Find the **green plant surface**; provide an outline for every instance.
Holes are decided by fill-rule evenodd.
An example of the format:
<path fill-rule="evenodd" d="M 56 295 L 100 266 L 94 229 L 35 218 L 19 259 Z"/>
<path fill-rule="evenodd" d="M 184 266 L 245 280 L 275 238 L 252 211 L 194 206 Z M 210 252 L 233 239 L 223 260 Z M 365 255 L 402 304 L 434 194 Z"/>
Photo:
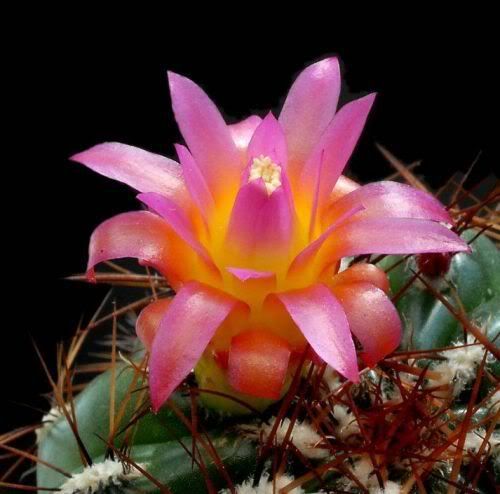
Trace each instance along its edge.
<path fill-rule="evenodd" d="M 484 309 L 488 303 L 492 305 L 486 316 L 495 318 L 495 328 L 500 326 L 500 318 L 498 307 L 500 296 L 500 254 L 497 248 L 485 235 L 480 235 L 471 244 L 472 254 L 460 253 L 453 256 L 449 271 L 444 278 L 428 281 L 458 310 L 461 306 L 474 322 L 491 326 L 492 322 L 486 319 Z M 415 280 L 399 299 L 396 304 L 404 324 L 403 348 L 433 349 L 447 346 L 464 334 L 461 326 L 450 312 L 421 281 Z M 414 260 L 410 258 L 401 262 L 398 266 L 388 272 L 392 293 L 397 295 L 411 279 L 417 269 Z M 377 265 L 386 270 L 404 258 L 400 256 L 387 256 Z M 478 234 L 473 230 L 468 230 L 461 236 L 469 242 Z"/>
<path fill-rule="evenodd" d="M 170 408 L 166 406 L 156 415 L 149 412 L 138 421 L 134 431 L 130 456 L 132 460 L 144 466 L 147 471 L 160 482 L 166 485 L 175 493 L 206 492 L 204 474 L 192 460 L 192 437 L 188 429 Z M 112 373 L 108 371 L 91 381 L 75 400 L 75 409 L 78 431 L 88 453 L 94 462 L 104 461 L 109 430 L 110 396 Z M 83 468 L 77 441 L 65 417 L 61 415 L 50 427 L 39 444 L 38 455 L 42 460 L 73 474 L 81 472 Z M 217 426 L 217 421 L 209 419 L 204 422 L 211 428 L 210 435 L 212 443 L 232 478 L 243 480 L 249 476 L 255 467 L 256 459 L 256 448 L 247 440 L 239 439 Z M 142 379 L 135 379 L 133 368 L 121 365 L 116 368 L 115 393 L 115 417 L 118 417 L 121 405 L 126 402 L 125 412 L 120 421 L 113 444 L 117 449 L 122 445 L 127 432 L 126 425 L 136 417 L 136 409 L 143 400 L 144 383 Z M 60 487 L 67 478 L 52 469 L 40 464 L 37 468 L 37 484 L 42 487 Z M 214 485 L 226 485 L 212 458 L 199 443 L 197 447 Z M 176 393 L 170 400 L 184 416 L 190 419 L 191 400 Z M 142 492 L 160 492 L 155 485 L 142 476 L 137 483 Z"/>
<path fill-rule="evenodd" d="M 193 465 L 192 457 L 186 450 L 191 451 L 192 447 L 191 437 L 186 437 L 183 441 L 184 448 L 178 441 L 172 441 L 156 444 L 143 444 L 134 446 L 130 455 L 134 462 L 139 464 L 160 483 L 167 486 L 173 494 L 200 494 L 208 492 L 204 474 L 197 465 Z M 211 442 L 222 462 L 227 473 L 233 482 L 241 482 L 250 476 L 255 469 L 256 463 L 256 447 L 248 440 L 220 432 L 210 436 Z M 199 446 L 199 452 L 204 463 L 211 481 L 217 490 L 227 487 L 227 483 L 218 468 L 213 459 L 202 446 Z M 131 483 L 131 489 L 137 489 L 137 492 L 160 493 L 160 489 L 149 480 L 143 476 Z M 95 461 L 102 461 L 105 457 L 99 457 Z"/>
<path fill-rule="evenodd" d="M 109 435 L 109 418 L 110 394 L 112 373 L 109 371 L 102 374 L 89 383 L 74 401 L 78 432 L 89 455 L 93 458 L 101 456 L 107 448 L 105 443 Z M 49 427 L 38 448 L 38 455 L 45 461 L 70 473 L 82 465 L 81 455 L 74 435 L 65 417 L 61 416 Z M 134 437 L 134 444 L 150 444 L 162 442 L 186 436 L 188 432 L 186 428 L 170 409 L 166 407 L 156 416 L 149 413 L 138 422 Z M 115 438 L 115 447 L 120 447 L 126 434 L 123 430 L 133 417 L 140 400 L 140 390 L 144 384 L 141 379 L 134 380 L 134 369 L 120 365 L 116 369 L 115 392 L 115 413 L 117 417 L 121 406 L 126 401 L 125 412 L 117 427 L 119 432 Z M 65 479 L 62 475 L 40 464 L 37 469 L 38 485 L 51 487 L 59 485 Z M 172 399 L 184 413 L 189 414 L 190 401 L 177 395 Z"/>

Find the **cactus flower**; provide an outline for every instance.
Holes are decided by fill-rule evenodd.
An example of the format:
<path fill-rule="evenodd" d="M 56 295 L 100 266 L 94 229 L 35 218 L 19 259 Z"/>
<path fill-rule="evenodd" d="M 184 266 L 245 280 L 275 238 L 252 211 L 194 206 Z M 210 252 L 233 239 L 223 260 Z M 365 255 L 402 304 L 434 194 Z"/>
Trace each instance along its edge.
<path fill-rule="evenodd" d="M 157 410 L 194 367 L 203 386 L 266 399 L 279 399 L 291 370 L 307 348 L 311 358 L 323 360 L 349 380 L 358 381 L 358 359 L 353 335 L 359 344 L 361 360 L 370 367 L 399 346 L 401 331 L 400 319 L 388 295 L 386 274 L 372 264 L 358 263 L 340 272 L 342 258 L 367 254 L 402 254 L 467 251 L 469 246 L 447 227 L 452 221 L 446 209 L 432 196 L 406 185 L 388 181 L 361 186 L 341 175 L 360 135 L 375 97 L 374 93 L 347 103 L 337 111 L 340 83 L 339 65 L 336 58 L 328 58 L 306 68 L 292 85 L 278 119 L 270 112 L 262 119 L 255 115 L 229 126 L 208 96 L 191 80 L 170 72 L 168 76 L 174 113 L 187 147 L 177 144 L 178 162 L 120 143 L 104 143 L 71 157 L 98 173 L 120 181 L 139 191 L 138 197 L 147 210 L 124 213 L 103 222 L 92 234 L 89 251 L 88 277 L 92 279 L 96 264 L 111 259 L 133 257 L 163 274 L 177 293 L 172 300 L 158 300 L 144 309 L 137 322 L 137 333 L 150 352 L 150 391 L 153 408 Z"/>

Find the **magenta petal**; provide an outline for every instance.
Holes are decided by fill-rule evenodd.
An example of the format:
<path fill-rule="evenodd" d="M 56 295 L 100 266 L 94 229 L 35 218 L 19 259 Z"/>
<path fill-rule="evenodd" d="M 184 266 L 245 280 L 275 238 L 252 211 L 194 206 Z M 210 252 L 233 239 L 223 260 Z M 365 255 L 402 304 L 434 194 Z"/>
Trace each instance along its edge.
<path fill-rule="evenodd" d="M 190 80 L 177 74 L 169 72 L 168 76 L 174 113 L 181 132 L 194 158 L 207 182 L 209 187 L 214 193 L 218 190 L 227 186 L 228 180 L 238 180 L 241 169 L 240 155 L 233 140 L 229 129 L 219 111 L 203 90 Z"/>
<path fill-rule="evenodd" d="M 394 305 L 383 291 L 370 283 L 361 282 L 333 286 L 333 291 L 345 310 L 351 330 L 360 342 L 363 348 L 361 356 L 368 366 L 372 366 L 397 348 L 401 339 L 401 321 Z"/>
<path fill-rule="evenodd" d="M 97 145 L 85 151 L 72 155 L 71 160 L 81 163 L 100 174 L 126 184 L 140 192 L 156 192 L 171 198 L 179 202 L 184 202 L 187 196 L 181 169 L 178 163 L 165 157 L 131 146 L 114 142 Z"/>
<path fill-rule="evenodd" d="M 312 202 L 317 201 L 319 210 L 323 207 L 348 161 L 360 136 L 375 98 L 375 94 L 371 94 L 347 104 L 337 113 L 318 143 L 302 169 L 300 183 L 302 188 L 306 190 L 311 197 Z M 317 199 L 313 197 L 317 195 Z"/>
<path fill-rule="evenodd" d="M 108 260 L 124 258 L 137 258 L 153 266 L 164 274 L 169 268 L 169 239 L 171 235 L 168 225 L 159 217 L 149 212 L 143 211 L 139 211 L 120 214 L 105 221 L 96 228 L 91 236 L 89 248 L 89 259 L 87 269 L 88 278 L 92 279 L 94 275 L 93 268 L 98 264 Z"/>
<path fill-rule="evenodd" d="M 261 118 L 255 115 L 253 115 L 235 124 L 229 125 L 229 130 L 236 146 L 242 153 L 242 156 L 246 156 L 246 151 L 252 137 L 256 129 L 260 124 L 262 120 Z"/>
<path fill-rule="evenodd" d="M 316 239 L 306 247 L 295 257 L 290 266 L 288 271 L 288 275 L 298 274 L 303 268 L 305 268 L 308 264 L 315 256 L 329 237 L 336 232 L 336 231 L 344 222 L 363 211 L 364 207 L 358 204 L 353 206 L 350 210 L 345 210 L 342 215 L 337 216 L 334 222 Z"/>
<path fill-rule="evenodd" d="M 195 365 L 218 328 L 239 302 L 219 291 L 197 282 L 191 282 L 184 285 L 173 299 L 161 321 L 153 342 L 149 364 L 150 365 L 149 382 L 152 405 L 156 413 L 175 389 L 189 373 Z"/>
<path fill-rule="evenodd" d="M 279 119 L 285 133 L 287 140 L 291 174 L 295 181 L 298 177 L 298 173 L 301 165 L 307 158 L 334 116 L 336 110 L 340 89 L 340 72 L 337 58 L 327 58 L 308 67 L 297 77 L 290 90 L 283 106 Z"/>
<path fill-rule="evenodd" d="M 196 204 L 203 217 L 207 220 L 214 208 L 214 200 L 204 177 L 199 169 L 197 164 L 187 148 L 181 145 L 177 145 L 175 146 L 181 165 L 186 185 L 193 200 Z"/>
<path fill-rule="evenodd" d="M 326 219 L 328 223 L 332 220 L 358 204 L 363 205 L 365 210 L 355 217 L 357 219 L 371 217 L 387 218 L 391 217 L 424 219 L 448 223 L 452 223 L 451 217 L 440 201 L 430 194 L 405 184 L 389 181 L 376 182 L 363 186 L 344 196 L 332 204 L 326 214 Z"/>
<path fill-rule="evenodd" d="M 355 348 L 351 334 L 347 317 L 341 304 L 326 286 L 318 284 L 307 288 L 276 294 L 287 310 L 293 320 L 318 356 L 344 376 L 354 382 L 359 382 L 357 360 Z"/>
<path fill-rule="evenodd" d="M 148 193 L 144 194 L 140 194 L 136 197 L 151 209 L 160 215 L 171 228 L 187 243 L 192 247 L 197 254 L 212 267 L 213 263 L 209 254 L 205 248 L 196 237 L 189 219 L 185 216 L 182 210 L 173 202 L 161 195 L 154 193 Z"/>
<path fill-rule="evenodd" d="M 367 254 L 406 254 L 440 252 L 470 252 L 469 246 L 455 233 L 438 223 L 426 220 L 418 219 L 384 218 L 366 218 L 346 223 L 339 227 L 324 245 L 321 254 L 330 260 L 339 259 L 343 257 Z"/>
<path fill-rule="evenodd" d="M 270 255 L 274 252 L 280 256 L 285 257 L 288 251 L 292 235 L 293 217 L 289 198 L 284 187 L 279 187 L 269 195 L 262 179 L 257 179 L 249 182 L 241 187 L 236 198 L 231 215 L 227 236 L 227 244 L 244 255 L 251 255 L 259 253 Z"/>
<path fill-rule="evenodd" d="M 263 279 L 270 279 L 275 277 L 275 273 L 268 271 L 259 271 L 251 269 L 239 268 L 233 267 L 229 267 L 225 269 L 239 280 L 243 282 L 250 280 Z"/>
<path fill-rule="evenodd" d="M 285 137 L 282 129 L 279 123 L 270 112 L 262 121 L 255 131 L 249 144 L 247 153 L 249 160 L 261 156 L 267 156 L 271 158 L 273 162 L 286 169 L 287 161 L 287 154 Z"/>

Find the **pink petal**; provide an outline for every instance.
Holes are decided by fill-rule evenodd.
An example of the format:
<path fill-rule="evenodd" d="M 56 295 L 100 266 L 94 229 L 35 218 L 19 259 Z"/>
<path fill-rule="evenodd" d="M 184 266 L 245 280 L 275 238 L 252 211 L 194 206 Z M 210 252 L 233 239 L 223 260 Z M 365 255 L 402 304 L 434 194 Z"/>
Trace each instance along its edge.
<path fill-rule="evenodd" d="M 161 195 L 154 193 L 144 193 L 137 195 L 138 199 L 162 217 L 168 224 L 185 242 L 189 244 L 196 253 L 209 264 L 212 265 L 213 263 L 209 254 L 204 246 L 198 240 L 191 224 L 189 220 L 181 209 L 173 202 Z"/>
<path fill-rule="evenodd" d="M 241 169 L 240 157 L 228 127 L 217 108 L 202 89 L 190 80 L 170 71 L 168 75 L 174 114 L 182 134 L 211 191 L 215 194 L 230 183 L 237 183 Z"/>
<path fill-rule="evenodd" d="M 268 114 L 256 129 L 249 144 L 247 154 L 250 160 L 262 155 L 270 157 L 274 163 L 281 166 L 285 171 L 287 164 L 287 154 L 285 137 L 281 126 L 272 113 Z"/>
<path fill-rule="evenodd" d="M 194 201 L 203 217 L 207 220 L 213 211 L 214 207 L 214 199 L 202 174 L 197 164 L 187 148 L 179 144 L 175 146 L 181 164 L 184 177 L 187 188 L 193 200 Z"/>
<path fill-rule="evenodd" d="M 456 234 L 440 224 L 431 221 L 418 219 L 384 218 L 366 218 L 350 221 L 337 229 L 334 235 L 329 237 L 320 253 L 321 257 L 330 262 L 343 257 L 367 254 L 405 254 L 435 252 L 453 252 L 470 251 L 468 245 Z"/>
<path fill-rule="evenodd" d="M 87 275 L 92 280 L 94 276 L 94 267 L 99 263 L 109 260 L 123 258 L 137 258 L 154 267 L 164 274 L 168 276 L 178 269 L 185 269 L 185 266 L 176 266 L 175 260 L 178 247 L 173 244 L 173 233 L 166 223 L 159 217 L 149 212 L 142 211 L 121 214 L 105 221 L 95 229 L 90 239 Z"/>
<path fill-rule="evenodd" d="M 401 339 L 401 322 L 398 314 L 392 302 L 382 290 L 370 283 L 362 282 L 334 285 L 333 291 L 342 304 L 348 319 L 350 328 L 363 347 L 361 355 L 366 364 L 371 367 L 398 347 Z"/>
<path fill-rule="evenodd" d="M 262 279 L 267 279 L 275 277 L 275 273 L 267 271 L 259 271 L 251 269 L 239 268 L 233 267 L 229 267 L 225 269 L 235 276 L 239 280 L 244 282 L 249 280 Z"/>
<path fill-rule="evenodd" d="M 262 120 L 261 118 L 255 115 L 253 115 L 235 124 L 229 125 L 229 130 L 236 146 L 239 151 L 242 152 L 242 156 L 246 156 L 246 151 L 253 135 L 257 127 L 258 127 Z"/>
<path fill-rule="evenodd" d="M 217 290 L 196 282 L 191 282 L 184 285 L 174 298 L 161 321 L 153 343 L 149 364 L 150 368 L 149 381 L 152 405 L 156 413 L 175 389 L 189 373 L 195 365 L 218 328 L 226 318 L 239 304 L 237 300 Z"/>
<path fill-rule="evenodd" d="M 356 205 L 349 210 L 347 210 L 332 223 L 317 239 L 312 242 L 295 257 L 290 266 L 288 271 L 288 275 L 298 275 L 314 258 L 323 245 L 332 234 L 336 233 L 336 230 L 345 222 L 354 216 L 360 213 L 364 208 L 360 205 Z"/>
<path fill-rule="evenodd" d="M 318 284 L 307 288 L 281 293 L 275 295 L 284 305 L 293 320 L 297 325 L 316 353 L 326 362 L 348 379 L 354 382 L 359 382 L 356 353 L 347 318 L 341 304 L 326 286 Z"/>
<path fill-rule="evenodd" d="M 325 283 L 332 288 L 333 287 L 339 284 L 348 284 L 360 282 L 368 283 L 377 287 L 386 293 L 389 293 L 390 289 L 389 279 L 385 271 L 372 264 L 358 262 L 341 272 L 327 273 L 323 273 L 327 277 Z"/>
<path fill-rule="evenodd" d="M 261 253 L 269 255 L 274 252 L 285 257 L 289 249 L 290 241 L 292 236 L 293 216 L 288 195 L 283 187 L 279 187 L 269 195 L 262 179 L 257 179 L 249 182 L 241 187 L 236 198 L 231 215 L 227 235 L 227 245 L 245 256 L 251 256 Z"/>
<path fill-rule="evenodd" d="M 236 296 L 250 304 L 258 304 L 262 302 L 262 298 L 268 293 L 276 290 L 276 276 L 274 272 L 232 267 L 227 267 L 226 271 L 232 275 L 231 283 L 232 293 Z"/>
<path fill-rule="evenodd" d="M 105 176 L 124 183 L 141 192 L 156 192 L 184 204 L 187 200 L 187 193 L 179 164 L 168 158 L 131 146 L 114 142 L 97 145 L 85 151 L 72 155 L 71 160 L 81 163 L 98 173 Z"/>
<path fill-rule="evenodd" d="M 339 199 L 345 195 L 360 187 L 360 185 L 351 179 L 343 175 L 341 175 L 338 179 L 335 185 L 333 190 L 330 195 L 328 203 L 332 203 Z"/>
<path fill-rule="evenodd" d="M 407 185 L 389 181 L 374 183 L 363 186 L 344 196 L 330 206 L 323 219 L 327 224 L 357 204 L 361 204 L 365 208 L 363 212 L 356 216 L 356 219 L 372 217 L 387 218 L 391 217 L 423 219 L 449 223 L 452 223 L 451 217 L 442 204 L 433 196 L 423 191 Z"/>
<path fill-rule="evenodd" d="M 290 90 L 283 106 L 279 119 L 287 138 L 290 166 L 291 177 L 296 181 L 301 166 L 307 158 L 334 116 L 336 110 L 340 89 L 340 70 L 337 58 L 327 58 L 308 67 L 297 77 Z"/>
<path fill-rule="evenodd" d="M 164 298 L 155 301 L 146 306 L 140 313 L 136 323 L 136 332 L 138 337 L 144 345 L 147 350 L 150 351 L 152 346 L 153 341 L 159 326 L 160 322 L 172 300 L 168 298 Z"/>
<path fill-rule="evenodd" d="M 239 392 L 262 398 L 279 399 L 286 378 L 291 352 L 290 346 L 286 340 L 268 331 L 260 330 L 250 330 L 239 334 L 232 338 L 228 358 L 228 370 L 227 374 L 230 385 Z"/>
<path fill-rule="evenodd" d="M 375 98 L 375 94 L 371 94 L 347 104 L 337 113 L 306 162 L 301 174 L 300 182 L 302 189 L 307 191 L 311 198 L 311 203 L 316 200 L 314 196 L 318 196 L 317 201 L 319 211 L 323 207 L 348 161 L 360 136 Z"/>

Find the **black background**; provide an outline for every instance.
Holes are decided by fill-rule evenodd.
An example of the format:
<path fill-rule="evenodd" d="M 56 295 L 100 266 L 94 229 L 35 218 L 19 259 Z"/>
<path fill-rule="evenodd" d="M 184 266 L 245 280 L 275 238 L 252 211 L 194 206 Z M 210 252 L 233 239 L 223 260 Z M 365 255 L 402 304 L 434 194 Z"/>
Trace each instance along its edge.
<path fill-rule="evenodd" d="M 351 162 L 350 170 L 364 181 L 385 177 L 391 170 L 373 145 L 379 141 L 407 163 L 422 158 L 421 172 L 437 187 L 455 170 L 465 171 L 480 151 L 484 151 L 471 179 L 471 183 L 494 171 L 499 157 L 491 152 L 490 142 L 498 129 L 495 105 L 499 88 L 494 77 L 496 58 L 492 33 L 486 28 L 471 33 L 467 24 L 443 31 L 441 24 L 431 38 L 425 23 L 417 28 L 389 25 L 334 38 L 324 31 L 322 39 L 298 29 L 282 34 L 265 24 L 230 32 L 214 40 L 215 27 L 195 36 L 188 25 L 173 34 L 171 21 L 158 41 L 140 44 L 141 37 L 133 28 L 97 41 L 91 28 L 57 31 L 50 39 L 46 30 L 31 41 L 32 49 L 18 57 L 10 74 L 14 88 L 4 95 L 5 104 L 15 108 L 7 122 L 4 187 L 9 193 L 4 214 L 4 300 L 0 369 L 3 378 L 0 432 L 39 419 L 39 413 L 14 402 L 46 406 L 40 394 L 49 389 L 29 340 L 32 336 L 53 368 L 56 342 L 69 337 L 83 314 L 89 317 L 104 295 L 105 288 L 64 281 L 63 277 L 84 270 L 89 234 L 99 222 L 117 213 L 138 208 L 133 192 L 68 160 L 69 155 L 103 141 L 119 141 L 172 156 L 172 144 L 180 139 L 170 108 L 166 79 L 166 69 L 182 73 L 197 81 L 223 110 L 231 123 L 255 111 L 262 115 L 269 109 L 278 109 L 294 76 L 306 65 L 327 55 L 338 54 L 342 61 L 344 86 L 343 101 L 375 90 L 379 94 L 365 132 Z M 386 43 L 379 41 L 382 31 L 390 37 Z"/>

